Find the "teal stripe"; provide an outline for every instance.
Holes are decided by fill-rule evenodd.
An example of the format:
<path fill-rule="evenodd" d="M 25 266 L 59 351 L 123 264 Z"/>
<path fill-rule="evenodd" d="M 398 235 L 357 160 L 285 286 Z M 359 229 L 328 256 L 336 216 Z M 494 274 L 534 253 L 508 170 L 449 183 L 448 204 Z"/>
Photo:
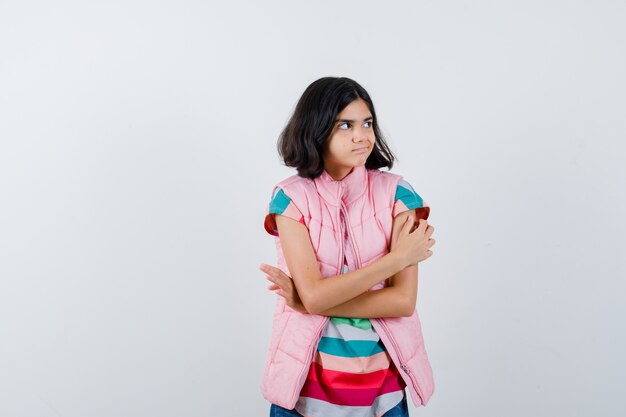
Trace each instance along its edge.
<path fill-rule="evenodd" d="M 401 200 L 407 207 L 410 210 L 423 207 L 423 200 L 414 190 L 406 188 L 402 185 L 398 185 L 396 191 L 395 200 Z"/>
<path fill-rule="evenodd" d="M 357 340 L 347 341 L 336 338 L 322 337 L 318 345 L 318 351 L 335 356 L 348 357 L 361 357 L 370 356 L 384 351 L 383 347 L 381 342 L 362 340 Z"/>
<path fill-rule="evenodd" d="M 282 189 L 278 189 L 278 191 L 270 202 L 269 213 L 282 214 L 286 209 L 291 202 L 291 199 L 284 193 Z"/>

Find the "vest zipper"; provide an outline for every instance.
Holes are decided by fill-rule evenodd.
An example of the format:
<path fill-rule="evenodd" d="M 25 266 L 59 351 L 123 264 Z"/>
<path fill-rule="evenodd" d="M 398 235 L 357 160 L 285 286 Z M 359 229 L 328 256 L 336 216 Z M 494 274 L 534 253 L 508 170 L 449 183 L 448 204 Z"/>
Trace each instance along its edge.
<path fill-rule="evenodd" d="M 400 353 L 397 342 L 389 330 L 385 322 L 381 319 L 375 318 L 374 320 L 380 325 L 388 339 L 393 346 L 394 351 L 397 357 L 397 361 L 396 366 L 403 371 L 408 377 L 411 384 L 423 403 L 423 395 L 419 386 L 413 375 Z M 406 378 L 402 377 L 404 378 L 406 383 Z"/>
<path fill-rule="evenodd" d="M 378 318 L 374 318 L 373 321 L 379 324 L 387 338 L 393 346 L 394 352 L 397 357 L 397 361 L 396 366 L 403 371 L 408 378 L 410 383 L 411 384 L 423 403 L 423 396 L 417 382 L 401 355 L 397 343 L 388 328 L 384 320 Z M 341 209 L 344 214 L 345 226 L 351 243 L 352 251 L 354 255 L 357 269 L 362 267 L 361 261 L 348 222 L 347 211 L 342 201 L 341 204 Z M 403 378 L 406 384 L 406 379 L 403 375 Z"/>
<path fill-rule="evenodd" d="M 356 249 L 355 242 L 352 235 L 349 223 L 347 214 L 347 210 L 342 201 L 340 209 L 343 214 L 344 220 L 344 226 L 347 231 L 348 236 L 350 240 L 350 244 L 354 258 L 356 269 L 360 269 L 361 263 L 360 257 Z M 342 243 L 344 237 L 342 235 Z M 341 259 L 341 260 L 343 264 L 343 259 Z"/>

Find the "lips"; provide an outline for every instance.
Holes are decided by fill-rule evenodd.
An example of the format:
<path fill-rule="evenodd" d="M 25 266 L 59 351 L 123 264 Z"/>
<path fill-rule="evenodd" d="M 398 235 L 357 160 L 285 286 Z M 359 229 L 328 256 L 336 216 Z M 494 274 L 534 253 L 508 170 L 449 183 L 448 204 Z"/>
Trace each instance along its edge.
<path fill-rule="evenodd" d="M 353 152 L 364 151 L 365 151 L 369 148 L 366 146 L 364 147 L 358 148 L 353 150 Z"/>

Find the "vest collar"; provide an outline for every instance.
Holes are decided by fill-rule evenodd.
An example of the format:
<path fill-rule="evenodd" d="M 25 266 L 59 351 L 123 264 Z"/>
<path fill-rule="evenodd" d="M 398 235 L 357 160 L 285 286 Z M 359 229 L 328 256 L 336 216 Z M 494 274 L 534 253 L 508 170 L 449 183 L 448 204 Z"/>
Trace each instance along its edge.
<path fill-rule="evenodd" d="M 354 167 L 352 171 L 341 180 L 336 181 L 325 169 L 320 176 L 314 179 L 315 184 L 318 192 L 327 202 L 338 206 L 341 200 L 344 204 L 348 204 L 352 202 L 362 195 L 367 190 L 367 168 L 363 165 Z"/>

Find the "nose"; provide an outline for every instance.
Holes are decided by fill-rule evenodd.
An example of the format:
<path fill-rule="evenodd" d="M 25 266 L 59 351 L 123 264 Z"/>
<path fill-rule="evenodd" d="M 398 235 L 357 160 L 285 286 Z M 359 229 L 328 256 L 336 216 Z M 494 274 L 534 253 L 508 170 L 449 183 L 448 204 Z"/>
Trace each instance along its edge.
<path fill-rule="evenodd" d="M 358 128 L 354 130 L 353 142 L 358 143 L 369 139 L 369 137 L 367 129 L 363 128 Z"/>

